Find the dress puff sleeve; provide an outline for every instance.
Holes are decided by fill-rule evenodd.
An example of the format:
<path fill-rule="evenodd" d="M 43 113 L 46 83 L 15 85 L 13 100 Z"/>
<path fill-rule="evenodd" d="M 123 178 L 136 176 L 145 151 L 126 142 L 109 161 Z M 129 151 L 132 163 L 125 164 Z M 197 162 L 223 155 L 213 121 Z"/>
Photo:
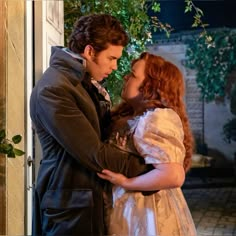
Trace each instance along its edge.
<path fill-rule="evenodd" d="M 141 156 L 145 158 L 145 164 L 157 164 L 174 162 L 177 163 L 182 164 L 185 156 L 185 149 L 183 144 L 184 134 L 182 123 L 177 113 L 171 109 L 165 108 L 156 108 L 155 110 L 146 112 L 145 114 L 141 116 L 136 124 L 133 137 L 134 145 Z"/>

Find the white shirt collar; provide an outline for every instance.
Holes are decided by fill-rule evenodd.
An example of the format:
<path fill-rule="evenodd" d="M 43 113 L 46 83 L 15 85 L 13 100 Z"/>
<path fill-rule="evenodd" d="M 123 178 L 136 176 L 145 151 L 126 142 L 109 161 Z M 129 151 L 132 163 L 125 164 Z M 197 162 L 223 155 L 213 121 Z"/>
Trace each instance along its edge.
<path fill-rule="evenodd" d="M 75 53 L 68 48 L 64 47 L 66 48 L 62 48 L 63 51 L 72 56 L 72 57 L 82 61 L 83 66 L 86 68 L 86 60 L 78 54 L 76 53 Z"/>

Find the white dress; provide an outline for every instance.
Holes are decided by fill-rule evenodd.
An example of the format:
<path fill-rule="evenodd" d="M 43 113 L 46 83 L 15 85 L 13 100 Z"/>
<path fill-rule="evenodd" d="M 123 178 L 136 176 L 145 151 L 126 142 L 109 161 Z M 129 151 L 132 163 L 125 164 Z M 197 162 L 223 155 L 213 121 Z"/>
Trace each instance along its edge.
<path fill-rule="evenodd" d="M 108 230 L 108 235 L 131 236 L 193 236 L 197 235 L 193 220 L 186 202 L 180 188 L 161 190 L 153 195 L 145 196 L 140 192 L 129 192 L 118 186 L 113 186 L 113 207 L 109 213 Z M 158 108 L 153 111 L 149 111 L 129 123 L 131 131 L 134 133 L 133 138 L 133 143 L 137 150 L 145 160 L 149 164 L 172 163 L 171 162 L 183 164 L 185 153 L 185 149 L 183 143 L 183 130 L 181 121 L 178 115 L 171 109 L 164 109 Z"/>

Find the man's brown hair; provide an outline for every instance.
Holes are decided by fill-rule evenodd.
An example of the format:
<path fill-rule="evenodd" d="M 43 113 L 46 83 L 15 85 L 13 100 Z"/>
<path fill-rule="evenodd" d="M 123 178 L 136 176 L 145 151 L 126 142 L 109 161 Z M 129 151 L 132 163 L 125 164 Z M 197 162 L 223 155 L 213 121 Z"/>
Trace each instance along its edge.
<path fill-rule="evenodd" d="M 109 45 L 109 44 L 117 46 L 121 46 L 125 47 L 128 43 L 129 39 L 127 34 L 119 21 L 114 17 L 110 15 L 106 14 L 93 14 L 91 15 L 83 16 L 78 19 L 75 24 L 73 31 L 70 36 L 68 45 L 69 49 L 76 53 L 83 53 L 86 45 L 91 45 L 97 53 L 98 53 L 106 49 Z"/>

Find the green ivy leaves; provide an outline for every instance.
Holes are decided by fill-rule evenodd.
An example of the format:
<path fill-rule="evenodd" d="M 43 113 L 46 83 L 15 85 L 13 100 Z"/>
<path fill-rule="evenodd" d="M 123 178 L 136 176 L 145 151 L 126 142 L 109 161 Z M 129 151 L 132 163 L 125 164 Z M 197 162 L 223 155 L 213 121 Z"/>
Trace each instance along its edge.
<path fill-rule="evenodd" d="M 213 101 L 218 98 L 223 98 L 226 94 L 227 77 L 231 71 L 235 68 L 236 64 L 236 34 L 234 31 L 226 30 L 221 30 L 213 32 L 209 32 L 209 35 L 212 39 L 211 46 L 207 43 L 203 37 L 192 40 L 188 45 L 186 55 L 187 57 L 186 66 L 197 71 L 197 76 L 196 78 L 199 89 L 200 87 L 202 98 L 208 102 Z"/>
<path fill-rule="evenodd" d="M 21 156 L 25 154 L 25 152 L 19 149 L 15 148 L 14 144 L 19 144 L 21 142 L 22 138 L 21 134 L 20 136 L 19 134 L 12 137 L 11 140 L 7 139 L 6 137 L 6 133 L 4 129 L 0 130 L 0 153 L 6 154 L 8 156 L 6 157 L 15 158 L 17 156 Z"/>

